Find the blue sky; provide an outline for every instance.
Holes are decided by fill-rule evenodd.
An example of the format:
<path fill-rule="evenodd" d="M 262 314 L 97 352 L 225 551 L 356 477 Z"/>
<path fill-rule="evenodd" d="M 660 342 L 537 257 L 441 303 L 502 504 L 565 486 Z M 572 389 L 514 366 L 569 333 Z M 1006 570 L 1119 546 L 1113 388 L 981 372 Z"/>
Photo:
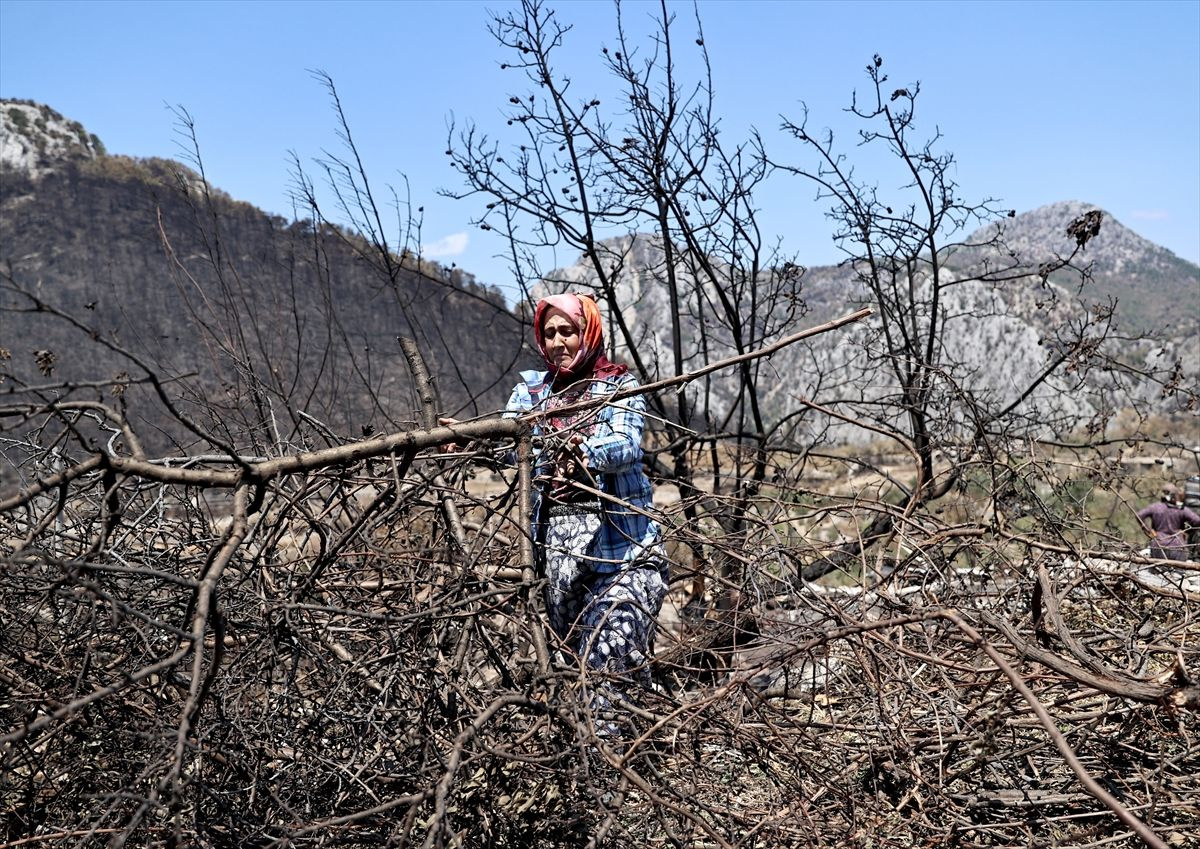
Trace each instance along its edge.
<path fill-rule="evenodd" d="M 799 117 L 801 101 L 808 105 L 811 125 L 849 135 L 845 113 L 852 91 L 867 86 L 864 68 L 873 53 L 882 54 L 893 83 L 921 82 L 922 130 L 939 129 L 958 160 L 958 178 L 964 198 L 996 197 L 1020 212 L 1060 200 L 1080 200 L 1102 207 L 1132 229 L 1193 262 L 1200 261 L 1200 2 L 813 2 L 700 0 L 699 6 L 726 140 L 759 127 L 772 154 L 801 163 L 804 153 L 778 133 L 779 116 Z M 291 217 L 291 153 L 307 165 L 339 144 L 327 94 L 309 72 L 319 68 L 334 78 L 369 173 L 377 184 L 408 185 L 414 206 L 423 206 L 425 252 L 474 272 L 481 281 L 506 287 L 508 274 L 498 236 L 469 227 L 483 201 L 441 199 L 436 190 L 461 187 L 444 154 L 449 122 L 471 122 L 503 141 L 506 98 L 525 89 L 522 81 L 497 69 L 508 58 L 487 32 L 488 10 L 508 10 L 512 0 L 423 2 L 224 2 L 72 2 L 0 0 L 0 96 L 42 101 L 99 136 L 112 154 L 179 156 L 179 140 L 170 106 L 185 106 L 195 121 L 207 172 L 214 185 L 269 211 Z M 758 198 L 767 228 L 810 265 L 839 259 L 811 188 L 786 180 Z M 563 60 L 579 94 L 612 94 L 598 61 L 600 47 L 615 43 L 613 6 L 604 0 L 550 3 L 573 28 Z M 692 47 L 691 4 L 675 4 L 681 44 Z M 655 10 L 656 4 L 638 0 L 623 7 L 635 23 Z M 576 258 L 563 254 L 547 261 L 566 265 Z"/>

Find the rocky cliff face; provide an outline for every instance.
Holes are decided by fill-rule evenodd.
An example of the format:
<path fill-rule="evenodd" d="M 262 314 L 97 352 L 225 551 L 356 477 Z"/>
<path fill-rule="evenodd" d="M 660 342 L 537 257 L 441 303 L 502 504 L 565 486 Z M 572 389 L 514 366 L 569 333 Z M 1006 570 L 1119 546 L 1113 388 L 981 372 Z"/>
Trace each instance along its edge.
<path fill-rule="evenodd" d="M 1143 402 L 1169 414 L 1187 403 L 1184 397 L 1162 393 L 1161 384 L 1135 376 L 1138 370 L 1157 372 L 1160 378 L 1178 366 L 1179 383 L 1195 392 L 1200 381 L 1200 268 L 1145 240 L 1105 214 L 1099 232 L 1075 263 L 1088 269 L 1087 283 L 1080 285 L 1080 275 L 1056 274 L 1044 282 L 1036 273 L 998 285 L 971 280 L 984 261 L 997 261 L 997 250 L 958 251 L 944 273 L 944 282 L 956 281 L 939 295 L 942 318 L 939 360 L 957 385 L 998 410 L 1016 402 L 1059 353 L 1059 332 L 1114 305 L 1112 335 L 1101 351 L 1131 367 L 1130 373 L 1080 383 L 1074 372 L 1050 381 L 1024 399 L 1024 408 L 1034 419 L 1085 421 L 1109 403 Z M 772 416 L 785 416 L 799 398 L 817 398 L 832 387 L 850 387 L 864 406 L 893 392 L 895 380 L 881 360 L 869 365 L 862 353 L 882 346 L 878 315 L 858 326 L 778 353 L 765 368 L 762 397 Z M 671 373 L 672 353 L 670 332 L 663 318 L 674 311 L 661 280 L 665 255 L 660 244 L 648 237 L 633 237 L 606 242 L 612 268 L 619 268 L 618 297 L 640 353 L 664 375 Z M 775 324 L 784 332 L 820 322 L 873 302 L 850 266 L 811 268 L 772 308 L 762 299 L 760 324 Z M 1076 242 L 1067 233 L 1068 224 L 1092 208 L 1075 202 L 1050 205 L 1002 222 L 1007 249 L 1024 257 L 1029 268 L 1070 253 Z M 736 352 L 716 309 L 696 310 L 685 317 L 682 346 L 686 368 Z M 552 273 L 547 290 L 595 286 L 598 278 L 584 262 Z M 729 408 L 736 398 L 737 378 L 732 372 L 714 376 L 706 389 L 716 400 L 716 409 Z M 675 269 L 684 291 L 694 292 L 683 308 L 717 300 L 681 266 Z M 973 235 L 967 242 L 983 243 L 996 233 L 993 227 Z M 789 314 L 800 300 L 810 309 L 802 321 Z M 928 281 L 918 281 L 917 300 L 928 303 Z"/>
<path fill-rule="evenodd" d="M 78 122 L 68 120 L 49 107 L 28 101 L 0 100 L 0 166 L 36 176 L 68 162 L 94 159 L 104 153 L 103 145 L 97 137 L 88 133 Z"/>

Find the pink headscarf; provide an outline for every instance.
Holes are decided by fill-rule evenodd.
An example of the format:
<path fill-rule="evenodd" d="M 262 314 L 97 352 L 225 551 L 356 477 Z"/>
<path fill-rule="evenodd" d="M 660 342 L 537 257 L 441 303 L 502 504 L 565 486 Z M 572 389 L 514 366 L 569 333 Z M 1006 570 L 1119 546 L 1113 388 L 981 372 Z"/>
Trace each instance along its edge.
<path fill-rule="evenodd" d="M 603 354 L 603 324 L 598 307 L 593 299 L 587 295 L 561 294 L 544 297 L 537 303 L 534 319 L 534 334 L 537 347 L 555 379 L 562 377 L 575 378 L 588 376 L 603 377 L 617 376 L 625 372 L 627 367 L 614 365 Z M 543 324 L 550 309 L 555 309 L 563 313 L 580 334 L 579 350 L 569 364 L 559 367 L 552 363 L 545 347 L 542 331 Z"/>

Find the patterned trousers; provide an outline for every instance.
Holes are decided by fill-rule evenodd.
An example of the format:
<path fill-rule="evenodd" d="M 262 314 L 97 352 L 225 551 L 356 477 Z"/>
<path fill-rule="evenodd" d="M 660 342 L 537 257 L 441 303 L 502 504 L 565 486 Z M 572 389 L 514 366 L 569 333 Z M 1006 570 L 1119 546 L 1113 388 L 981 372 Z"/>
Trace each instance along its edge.
<path fill-rule="evenodd" d="M 635 561 L 614 572 L 598 572 L 587 552 L 604 518 L 599 512 L 550 516 L 547 522 L 543 553 L 547 581 L 546 602 L 552 631 L 591 669 L 611 674 L 610 690 L 623 695 L 627 681 L 649 688 L 651 679 L 649 666 L 656 630 L 656 618 L 667 590 L 666 560 L 660 550 L 648 558 Z M 599 693 L 593 699 L 593 708 L 606 708 L 608 699 Z"/>

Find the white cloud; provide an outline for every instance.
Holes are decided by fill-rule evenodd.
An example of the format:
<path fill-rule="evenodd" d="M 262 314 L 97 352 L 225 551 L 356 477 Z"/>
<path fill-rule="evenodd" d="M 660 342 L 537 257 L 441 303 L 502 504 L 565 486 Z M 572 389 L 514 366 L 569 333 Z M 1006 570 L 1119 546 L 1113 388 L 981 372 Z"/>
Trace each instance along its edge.
<path fill-rule="evenodd" d="M 1150 221 L 1161 221 L 1169 219 L 1170 215 L 1166 210 L 1155 209 L 1149 210 L 1136 210 L 1132 213 L 1132 217 L 1139 220 Z"/>
<path fill-rule="evenodd" d="M 438 259 L 458 256 L 465 252 L 469 241 L 469 234 L 465 232 L 458 232 L 443 237 L 425 246 L 422 251 L 423 256 L 432 259 Z"/>

